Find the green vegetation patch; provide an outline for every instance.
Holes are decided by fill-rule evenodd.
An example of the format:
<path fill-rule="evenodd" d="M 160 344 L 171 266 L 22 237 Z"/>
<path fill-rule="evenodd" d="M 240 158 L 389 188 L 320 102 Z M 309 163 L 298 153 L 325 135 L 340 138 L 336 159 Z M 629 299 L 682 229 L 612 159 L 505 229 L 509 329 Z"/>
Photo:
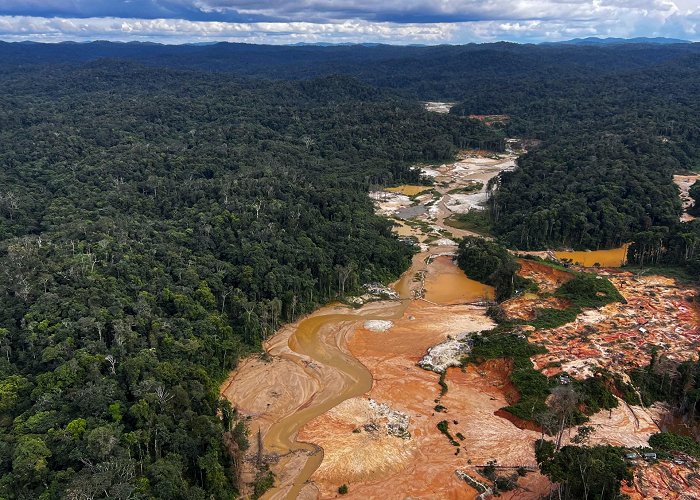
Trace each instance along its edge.
<path fill-rule="evenodd" d="M 700 400 L 700 360 L 690 360 L 679 363 L 659 355 L 658 349 L 653 349 L 650 361 L 647 366 L 633 370 L 629 373 L 630 379 L 639 392 L 645 405 L 650 405 L 657 401 L 664 401 L 675 407 L 680 408 L 691 420 L 697 417 Z"/>
<path fill-rule="evenodd" d="M 633 478 L 630 470 L 625 460 L 625 449 L 606 445 L 589 447 L 585 446 L 565 446 L 556 452 L 554 442 L 541 440 L 536 443 L 536 458 L 542 474 L 546 476 L 553 482 L 561 485 L 561 498 L 594 498 L 602 500 L 615 500 L 620 498 L 620 487 L 622 480 L 631 483 Z"/>
<path fill-rule="evenodd" d="M 534 369 L 530 357 L 548 352 L 544 347 L 528 342 L 524 335 L 513 332 L 511 327 L 504 325 L 500 325 L 489 334 L 475 337 L 474 344 L 468 358 L 464 361 L 478 364 L 491 359 L 507 358 L 513 360 L 513 368 L 510 379 L 520 395 L 519 400 L 504 408 L 504 410 L 524 420 L 535 421 L 536 415 L 548 409 L 545 402 L 556 382 Z"/>
<path fill-rule="evenodd" d="M 476 233 L 481 235 L 488 236 L 492 235 L 492 224 L 488 210 L 470 210 L 469 212 L 461 214 L 453 214 L 444 221 L 446 225 L 459 229 Z"/>
<path fill-rule="evenodd" d="M 600 307 L 613 302 L 624 302 L 624 298 L 614 286 L 607 278 L 591 273 L 576 273 L 574 278 L 558 288 L 554 295 L 563 298 L 570 300 L 573 304 L 579 307 L 594 308 Z"/>
<path fill-rule="evenodd" d="M 584 411 L 586 415 L 592 415 L 603 409 L 607 410 L 615 408 L 619 405 L 618 401 L 613 394 L 611 388 L 615 386 L 615 381 L 613 377 L 601 371 L 593 376 L 582 381 L 572 380 L 573 386 L 579 397 L 581 402 L 585 407 Z"/>
<path fill-rule="evenodd" d="M 438 383 L 440 387 L 440 397 L 444 396 L 448 391 L 448 387 L 446 381 L 445 382 L 446 375 L 446 371 L 444 371 L 440 373 L 440 377 Z"/>
<path fill-rule="evenodd" d="M 521 398 L 502 409 L 521 419 L 538 423 L 549 410 L 546 401 L 554 389 L 561 386 L 559 377 L 549 377 L 534 369 L 530 357 L 548 352 L 545 347 L 530 343 L 525 335 L 513 331 L 513 325 L 501 325 L 487 334 L 475 337 L 473 348 L 464 362 L 478 364 L 491 359 L 511 359 L 514 366 L 509 378 Z M 593 377 L 580 381 L 572 380 L 568 383 L 575 394 L 576 405 L 569 418 L 572 424 L 583 424 L 589 416 L 603 409 L 617 408 L 618 402 L 613 393 L 621 393 L 632 392 L 632 388 L 606 372 L 599 372 Z M 578 405 L 583 405 L 583 413 Z"/>
<path fill-rule="evenodd" d="M 487 241 L 477 237 L 464 237 L 460 243 L 457 259 L 457 263 L 469 278 L 493 286 L 495 290 L 495 297 L 498 302 L 510 297 L 514 291 L 514 281 L 518 265 L 513 256 L 503 247 L 493 242 Z"/>
<path fill-rule="evenodd" d="M 574 278 L 561 286 L 554 292 L 554 296 L 570 301 L 571 305 L 567 309 L 544 308 L 536 310 L 535 319 L 529 322 L 537 329 L 546 329 L 559 327 L 573 321 L 583 308 L 596 308 L 617 301 L 624 302 L 624 298 L 607 278 L 591 273 L 574 273 Z"/>
<path fill-rule="evenodd" d="M 541 308 L 536 310 L 535 319 L 529 322 L 531 325 L 538 329 L 547 329 L 559 327 L 575 320 L 580 311 L 579 307 L 569 307 L 565 309 Z"/>
<path fill-rule="evenodd" d="M 479 191 L 483 188 L 484 184 L 478 181 L 472 181 L 470 184 L 457 188 L 452 189 L 448 191 L 448 194 L 467 194 L 474 193 Z"/>
<path fill-rule="evenodd" d="M 459 447 L 460 445 L 453 437 L 449 431 L 449 422 L 446 420 L 445 420 L 438 422 L 437 427 L 440 431 L 442 433 L 449 439 L 450 443 L 454 446 Z"/>
<path fill-rule="evenodd" d="M 691 437 L 683 436 L 670 432 L 662 432 L 652 435 L 649 439 L 649 445 L 656 450 L 668 454 L 672 452 L 683 452 L 697 459 L 700 459 L 700 444 Z"/>
<path fill-rule="evenodd" d="M 264 466 L 257 474 L 255 480 L 253 487 L 254 487 L 254 498 L 260 498 L 266 492 L 274 486 L 275 479 L 274 475 L 268 466 Z"/>

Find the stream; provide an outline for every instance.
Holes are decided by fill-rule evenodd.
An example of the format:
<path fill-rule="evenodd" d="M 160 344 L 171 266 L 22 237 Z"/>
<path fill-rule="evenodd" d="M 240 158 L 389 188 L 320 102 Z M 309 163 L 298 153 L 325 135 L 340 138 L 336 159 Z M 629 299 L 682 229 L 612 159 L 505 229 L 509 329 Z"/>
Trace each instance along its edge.
<path fill-rule="evenodd" d="M 374 306 L 370 312 L 364 312 L 365 306 L 350 314 L 313 314 L 301 321 L 295 331 L 289 338 L 288 344 L 293 354 L 285 355 L 296 363 L 302 363 L 306 357 L 313 359 L 315 363 L 331 368 L 343 381 L 339 391 L 334 386 L 332 391 L 321 389 L 297 411 L 290 414 L 272 425 L 264 437 L 264 445 L 266 452 L 274 452 L 280 455 L 302 452 L 309 455 L 305 464 L 291 485 L 279 485 L 265 493 L 264 499 L 296 499 L 308 480 L 323 460 L 323 449 L 311 443 L 297 442 L 296 437 L 300 428 L 313 419 L 326 412 L 347 399 L 364 394 L 370 390 L 373 380 L 371 374 L 363 364 L 343 350 L 334 336 L 321 335 L 321 331 L 343 331 L 348 324 L 370 320 L 393 320 L 401 317 L 410 301 L 410 283 L 418 268 L 424 267 L 424 260 L 427 254 L 419 254 L 414 257 L 412 265 L 392 287 L 400 294 L 401 300 L 384 303 L 378 313 Z M 314 373 L 309 373 L 313 377 L 318 376 Z"/>

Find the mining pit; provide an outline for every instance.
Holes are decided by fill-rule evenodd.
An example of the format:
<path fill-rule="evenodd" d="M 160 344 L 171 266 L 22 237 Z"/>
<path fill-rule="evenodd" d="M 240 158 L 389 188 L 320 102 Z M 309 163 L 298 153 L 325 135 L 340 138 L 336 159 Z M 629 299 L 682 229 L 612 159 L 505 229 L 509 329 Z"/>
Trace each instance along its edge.
<path fill-rule="evenodd" d="M 501 474 L 513 474 L 519 466 L 528 471 L 513 491 L 500 493 L 504 499 L 538 498 L 552 491 L 553 485 L 536 470 L 533 443 L 542 436 L 538 427 L 501 410 L 521 397 L 510 381 L 512 361 L 500 358 L 462 368 L 461 358 L 469 352 L 471 337 L 496 325 L 486 315 L 486 306 L 493 297 L 493 288 L 469 279 L 453 262 L 457 239 L 474 233 L 445 226 L 444 219 L 470 202 L 455 190 L 482 183 L 474 209 L 488 199 L 488 181 L 504 170 L 514 169 L 517 155 L 469 152 L 450 165 L 422 166 L 423 174 L 434 179 L 435 187 L 406 186 L 370 193 L 379 213 L 394 219 L 397 233 L 421 246 L 409 269 L 393 286 L 395 298 L 381 301 L 370 293 L 349 301 L 359 306 L 329 305 L 283 328 L 265 343 L 266 356 L 246 358 L 222 386 L 221 392 L 246 419 L 252 436 L 243 475 L 244 494 L 250 494 L 259 457 L 275 473 L 275 486 L 263 498 L 336 498 L 339 485 L 348 485 L 347 498 L 476 498 L 493 486 L 483 475 L 483 466 L 494 460 Z M 531 331 L 529 341 L 545 345 L 550 352 L 532 357 L 535 368 L 550 376 L 565 370 L 574 377 L 589 377 L 598 366 L 619 373 L 648 363 L 652 346 L 661 347 L 672 360 L 690 359 L 700 346 L 699 309 L 691 299 L 698 294 L 697 288 L 661 276 L 639 275 L 612 268 L 624 262 L 623 248 L 600 252 L 519 252 L 546 259 L 569 259 L 610 280 L 627 301 L 582 311 L 572 322 L 557 328 Z M 634 447 L 645 445 L 668 411 L 662 406 L 630 406 L 621 401 L 615 410 L 595 413 L 588 424 L 595 428 L 589 443 Z M 632 498 L 700 498 L 700 481 L 689 463 L 634 463 L 635 482 L 622 490 Z M 520 275 L 535 281 L 538 291 L 523 293 L 501 305 L 510 318 L 531 321 L 541 308 L 566 309 L 568 302 L 551 294 L 573 276 L 565 269 L 525 258 L 520 260 Z M 565 444 L 577 433 L 574 427 L 564 435 Z"/>

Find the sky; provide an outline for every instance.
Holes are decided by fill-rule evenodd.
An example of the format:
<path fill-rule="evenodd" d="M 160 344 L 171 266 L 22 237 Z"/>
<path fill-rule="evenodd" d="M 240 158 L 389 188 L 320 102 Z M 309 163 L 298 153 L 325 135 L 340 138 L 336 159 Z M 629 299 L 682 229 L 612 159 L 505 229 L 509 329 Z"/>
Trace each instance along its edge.
<path fill-rule="evenodd" d="M 221 41 L 278 44 L 327 42 L 332 43 L 454 44 L 505 40 L 524 43 L 565 40 L 582 37 L 668 37 L 700 41 L 700 0 L 0 0 L 0 39 L 7 41 L 40 41 L 44 42 L 106 40 L 121 41 L 146 41 L 172 44 Z"/>

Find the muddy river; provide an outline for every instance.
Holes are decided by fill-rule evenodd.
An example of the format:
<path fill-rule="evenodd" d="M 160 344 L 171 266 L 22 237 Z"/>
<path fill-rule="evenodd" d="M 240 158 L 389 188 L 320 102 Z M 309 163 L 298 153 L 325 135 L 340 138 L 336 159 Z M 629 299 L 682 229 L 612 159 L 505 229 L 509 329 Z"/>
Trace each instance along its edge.
<path fill-rule="evenodd" d="M 288 352 L 280 354 L 283 358 L 303 367 L 310 378 L 318 379 L 319 388 L 295 410 L 273 422 L 264 434 L 264 451 L 283 457 L 308 457 L 299 469 L 299 459 L 292 468 L 298 468 L 292 480 L 281 484 L 267 492 L 264 498 L 298 498 L 304 485 L 323 460 L 323 451 L 317 445 L 297 441 L 296 437 L 300 429 L 310 421 L 348 399 L 366 393 L 372 386 L 372 376 L 365 366 L 347 352 L 343 345 L 345 340 L 336 336 L 334 332 L 347 332 L 353 324 L 370 320 L 394 320 L 401 318 L 409 302 L 411 283 L 416 270 L 425 268 L 424 261 L 427 255 L 423 254 L 415 256 L 412 267 L 393 286 L 403 300 L 369 304 L 357 310 L 347 309 L 347 313 L 329 313 L 325 307 L 300 321 L 288 339 Z M 238 385 L 230 382 L 224 392 L 235 405 L 246 404 L 246 398 L 251 399 L 251 395 L 246 393 L 245 381 Z M 470 281 L 465 276 L 463 286 L 472 287 Z M 457 293 L 465 294 L 465 290 L 457 289 Z"/>
<path fill-rule="evenodd" d="M 357 310 L 335 307 L 331 314 L 326 307 L 298 322 L 289 336 L 284 351 L 279 356 L 303 369 L 309 377 L 318 380 L 315 391 L 299 390 L 305 398 L 299 405 L 290 407 L 285 413 L 274 418 L 264 434 L 263 442 L 265 454 L 275 454 L 281 458 L 276 468 L 286 469 L 286 474 L 277 473 L 276 487 L 268 492 L 264 498 L 298 498 L 305 495 L 302 490 L 324 459 L 323 450 L 315 444 L 297 441 L 298 432 L 307 424 L 345 401 L 368 393 L 374 384 L 371 372 L 347 350 L 347 337 L 366 320 L 400 320 L 409 306 L 422 300 L 410 299 L 413 289 L 421 288 L 422 282 L 416 276 L 424 275 L 425 301 L 444 307 L 492 298 L 494 289 L 466 277 L 453 261 L 453 256 L 436 254 L 442 249 L 434 249 L 435 258 L 429 258 L 431 251 L 415 255 L 411 268 L 392 286 L 400 294 L 401 300 L 370 303 Z M 244 409 L 254 404 L 252 399 L 264 397 L 264 388 L 261 384 L 259 393 L 251 392 L 245 381 L 245 373 L 241 373 L 242 379 L 229 382 L 224 392 L 234 405 Z M 482 317 L 485 328 L 490 322 L 478 311 L 475 318 Z M 272 364 L 265 375 L 276 368 Z M 239 371 L 245 372 L 247 365 L 243 365 Z M 277 380 L 274 384 L 284 384 L 284 380 Z M 293 388 L 287 391 L 293 397 Z M 285 365 L 279 365 L 282 372 Z M 254 375 L 251 382 L 255 383 Z"/>
<path fill-rule="evenodd" d="M 486 300 L 492 300 L 494 296 L 494 288 L 469 278 L 454 264 L 452 256 L 442 255 L 431 261 L 425 283 L 425 297 L 428 301 L 443 305 L 458 304 Z"/>
<path fill-rule="evenodd" d="M 596 265 L 603 267 L 620 267 L 626 263 L 626 256 L 629 243 L 621 247 L 607 250 L 585 251 L 555 251 L 554 254 L 558 259 L 565 260 L 570 260 L 575 264 L 585 267 L 592 267 Z"/>

